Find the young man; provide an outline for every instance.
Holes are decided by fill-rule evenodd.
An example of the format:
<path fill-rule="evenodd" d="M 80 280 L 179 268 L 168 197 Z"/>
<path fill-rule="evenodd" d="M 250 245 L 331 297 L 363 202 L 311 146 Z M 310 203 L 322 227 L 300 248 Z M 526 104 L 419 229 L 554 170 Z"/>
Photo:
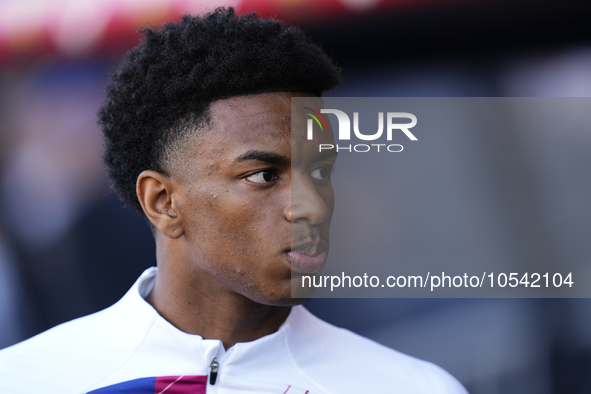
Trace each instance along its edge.
<path fill-rule="evenodd" d="M 321 272 L 326 260 L 334 198 L 329 176 L 336 156 L 320 154 L 309 146 L 292 146 L 291 97 L 317 97 L 340 82 L 340 69 L 300 31 L 253 15 L 237 17 L 231 9 L 220 9 L 201 18 L 186 17 L 159 30 L 146 30 L 143 43 L 131 51 L 115 73 L 99 115 L 105 137 L 105 158 L 113 188 L 126 203 L 148 218 L 155 236 L 158 267 L 146 271 L 121 301 L 106 310 L 57 327 L 0 353 L 0 393 L 321 393 L 465 393 L 463 388 L 454 378 L 436 366 L 399 353 L 317 319 L 298 304 L 306 300 L 291 298 L 292 276 Z M 316 142 L 331 143 L 333 135 L 319 133 Z"/>

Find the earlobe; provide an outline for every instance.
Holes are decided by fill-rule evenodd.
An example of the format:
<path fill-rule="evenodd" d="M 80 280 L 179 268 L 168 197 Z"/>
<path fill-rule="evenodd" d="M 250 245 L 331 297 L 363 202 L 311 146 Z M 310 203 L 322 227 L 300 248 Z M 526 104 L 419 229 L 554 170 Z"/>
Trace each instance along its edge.
<path fill-rule="evenodd" d="M 139 201 L 148 220 L 164 235 L 172 239 L 178 238 L 184 234 L 184 229 L 176 205 L 174 186 L 170 177 L 155 171 L 147 170 L 139 174 L 136 186 L 136 191 Z"/>

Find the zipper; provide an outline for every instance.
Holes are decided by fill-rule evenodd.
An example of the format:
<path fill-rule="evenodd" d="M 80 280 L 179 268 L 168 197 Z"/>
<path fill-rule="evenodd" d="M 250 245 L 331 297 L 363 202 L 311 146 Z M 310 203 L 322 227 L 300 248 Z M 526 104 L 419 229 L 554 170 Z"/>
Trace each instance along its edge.
<path fill-rule="evenodd" d="M 214 385 L 216 381 L 218 373 L 219 368 L 219 364 L 216 358 L 214 358 L 211 363 L 210 368 L 211 368 L 210 377 L 210 385 Z"/>

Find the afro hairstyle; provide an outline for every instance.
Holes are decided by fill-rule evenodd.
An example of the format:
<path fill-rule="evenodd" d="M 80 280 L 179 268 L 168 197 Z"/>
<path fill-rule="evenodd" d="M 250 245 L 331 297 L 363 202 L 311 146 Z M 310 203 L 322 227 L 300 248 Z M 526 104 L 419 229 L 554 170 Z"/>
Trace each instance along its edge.
<path fill-rule="evenodd" d="M 143 170 L 152 170 L 166 174 L 166 161 L 170 156 L 170 151 L 184 137 L 208 122 L 210 104 L 217 100 L 243 95 L 276 92 L 297 92 L 318 95 L 341 82 L 341 70 L 327 54 L 299 29 L 274 20 L 263 19 L 253 13 L 238 17 L 232 8 L 219 8 L 201 17 L 185 15 L 179 22 L 166 24 L 160 28 L 143 28 L 144 39 L 138 46 L 130 50 L 112 75 L 105 102 L 98 112 L 99 122 L 104 135 L 104 159 L 112 187 L 123 202 L 143 215 L 143 211 L 136 195 L 136 180 Z"/>

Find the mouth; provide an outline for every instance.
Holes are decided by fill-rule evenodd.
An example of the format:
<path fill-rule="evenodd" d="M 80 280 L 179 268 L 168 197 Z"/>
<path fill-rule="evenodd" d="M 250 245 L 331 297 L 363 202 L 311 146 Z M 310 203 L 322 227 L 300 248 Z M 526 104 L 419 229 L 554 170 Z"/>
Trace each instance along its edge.
<path fill-rule="evenodd" d="M 291 249 L 284 252 L 287 259 L 291 265 L 293 270 L 299 273 L 304 273 L 313 274 L 321 271 L 326 263 L 327 257 L 327 250 L 328 248 L 326 243 L 321 241 L 311 241 L 302 243 Z"/>

